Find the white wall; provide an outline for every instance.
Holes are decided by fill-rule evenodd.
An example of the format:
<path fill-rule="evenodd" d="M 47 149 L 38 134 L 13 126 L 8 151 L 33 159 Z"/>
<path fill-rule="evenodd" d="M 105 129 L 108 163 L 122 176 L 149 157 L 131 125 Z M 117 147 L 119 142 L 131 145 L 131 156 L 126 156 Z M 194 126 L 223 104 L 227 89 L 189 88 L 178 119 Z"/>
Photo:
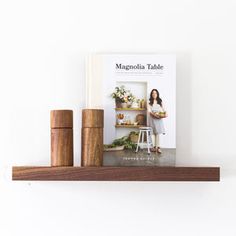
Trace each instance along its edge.
<path fill-rule="evenodd" d="M 235 223 L 236 201 L 236 152 L 235 148 L 236 132 L 235 85 L 236 67 L 235 1 L 185 0 L 171 0 L 161 1 L 155 0 L 129 1 L 125 0 L 77 1 L 12 1 L 2 0 L 0 4 L 0 103 L 1 111 L 0 122 L 1 126 L 0 143 L 0 235 L 8 236 L 25 235 L 143 235 L 205 235 L 234 236 L 236 232 Z M 80 141 L 80 110 L 85 102 L 84 92 L 85 84 L 84 57 L 90 52 L 136 52 L 177 53 L 177 161 L 179 165 L 220 165 L 222 169 L 221 183 L 135 183 L 83 182 L 11 182 L 10 171 L 12 165 L 49 164 L 49 109 L 70 108 L 75 111 L 75 156 L 77 165 L 80 151 L 77 145 Z"/>

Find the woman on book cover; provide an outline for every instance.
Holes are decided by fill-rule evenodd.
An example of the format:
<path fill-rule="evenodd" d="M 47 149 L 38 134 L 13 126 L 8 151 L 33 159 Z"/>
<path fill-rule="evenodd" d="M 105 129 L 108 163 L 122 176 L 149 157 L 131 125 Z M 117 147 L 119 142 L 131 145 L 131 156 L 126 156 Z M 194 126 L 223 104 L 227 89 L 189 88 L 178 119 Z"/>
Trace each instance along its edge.
<path fill-rule="evenodd" d="M 162 153 L 160 146 L 159 139 L 159 135 L 161 134 L 165 134 L 165 129 L 164 125 L 163 118 L 167 117 L 167 114 L 165 109 L 163 105 L 162 99 L 160 98 L 159 93 L 157 89 L 152 89 L 150 95 L 148 107 L 149 121 L 149 125 L 152 129 L 153 133 L 152 134 L 152 139 L 153 147 L 150 151 L 157 152 L 160 154 Z"/>

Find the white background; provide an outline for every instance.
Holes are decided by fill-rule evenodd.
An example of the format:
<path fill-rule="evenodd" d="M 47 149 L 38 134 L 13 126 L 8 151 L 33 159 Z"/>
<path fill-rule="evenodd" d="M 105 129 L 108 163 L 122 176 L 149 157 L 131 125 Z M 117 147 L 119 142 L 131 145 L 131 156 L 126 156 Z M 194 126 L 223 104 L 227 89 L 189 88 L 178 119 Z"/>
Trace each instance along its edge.
<path fill-rule="evenodd" d="M 113 1 L 109 0 L 93 1 L 43 1 L 21 1 L 1 0 L 0 5 L 0 103 L 1 111 L 0 122 L 1 126 L 0 143 L 0 235 L 6 236 L 57 235 L 147 235 L 195 235 L 235 236 L 236 192 L 236 151 L 235 147 L 236 137 L 235 79 L 236 75 L 236 36 L 235 31 L 236 13 L 236 2 L 232 0 L 221 1 L 199 0 L 171 0 Z M 177 161 L 179 165 L 221 165 L 221 183 L 211 183 L 133 182 L 12 182 L 10 176 L 11 165 L 30 165 L 49 164 L 49 109 L 70 108 L 74 110 L 74 131 L 76 164 L 79 164 L 80 122 L 80 111 L 84 104 L 85 76 L 84 57 L 91 52 L 138 52 L 177 53 Z"/>

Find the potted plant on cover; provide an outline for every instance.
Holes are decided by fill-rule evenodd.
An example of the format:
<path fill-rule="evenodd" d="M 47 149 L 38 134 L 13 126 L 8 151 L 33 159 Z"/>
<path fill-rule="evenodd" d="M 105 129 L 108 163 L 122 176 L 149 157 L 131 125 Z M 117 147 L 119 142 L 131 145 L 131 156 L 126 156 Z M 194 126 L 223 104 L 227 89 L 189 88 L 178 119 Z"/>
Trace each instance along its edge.
<path fill-rule="evenodd" d="M 136 143 L 138 142 L 139 132 L 133 131 L 131 131 L 129 135 L 129 138 L 131 142 Z"/>
<path fill-rule="evenodd" d="M 125 108 L 130 107 L 132 103 L 135 99 L 134 95 L 129 91 L 131 90 L 127 90 L 124 85 L 119 86 L 121 87 L 115 87 L 115 91 L 111 94 L 112 98 L 114 98 L 116 103 L 116 107 L 119 108 Z"/>
<path fill-rule="evenodd" d="M 111 144 L 104 144 L 104 151 L 120 151 L 125 149 L 134 150 L 135 150 L 137 144 L 132 141 L 129 136 L 123 136 L 123 137 L 115 139 Z"/>

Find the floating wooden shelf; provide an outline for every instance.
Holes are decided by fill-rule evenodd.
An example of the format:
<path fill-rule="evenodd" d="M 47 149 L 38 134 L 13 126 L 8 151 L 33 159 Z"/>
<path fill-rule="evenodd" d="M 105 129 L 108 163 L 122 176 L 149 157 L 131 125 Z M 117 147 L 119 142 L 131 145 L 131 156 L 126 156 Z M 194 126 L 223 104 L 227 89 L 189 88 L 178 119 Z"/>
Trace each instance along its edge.
<path fill-rule="evenodd" d="M 115 125 L 116 128 L 135 128 L 144 127 L 147 125 Z"/>
<path fill-rule="evenodd" d="M 115 110 L 120 111 L 145 111 L 148 109 L 144 108 L 115 108 Z"/>
<path fill-rule="evenodd" d="M 36 180 L 41 181 L 220 181 L 220 167 L 29 167 L 24 166 L 20 167 L 13 167 L 12 174 L 12 180 L 19 180 L 32 181 Z"/>

